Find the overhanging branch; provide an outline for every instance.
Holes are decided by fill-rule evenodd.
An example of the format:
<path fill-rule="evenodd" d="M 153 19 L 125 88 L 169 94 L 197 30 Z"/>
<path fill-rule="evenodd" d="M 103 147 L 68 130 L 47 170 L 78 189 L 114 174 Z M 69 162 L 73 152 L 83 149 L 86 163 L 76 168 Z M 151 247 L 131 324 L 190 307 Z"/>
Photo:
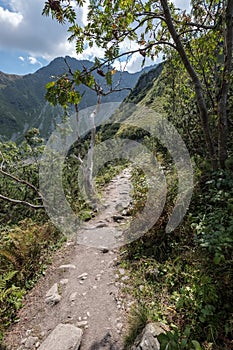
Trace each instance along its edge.
<path fill-rule="evenodd" d="M 26 201 L 22 200 L 18 200 L 10 198 L 1 194 L 0 195 L 0 199 L 2 199 L 11 203 L 24 205 L 34 209 L 41 209 L 45 207 L 42 205 L 35 205 Z"/>

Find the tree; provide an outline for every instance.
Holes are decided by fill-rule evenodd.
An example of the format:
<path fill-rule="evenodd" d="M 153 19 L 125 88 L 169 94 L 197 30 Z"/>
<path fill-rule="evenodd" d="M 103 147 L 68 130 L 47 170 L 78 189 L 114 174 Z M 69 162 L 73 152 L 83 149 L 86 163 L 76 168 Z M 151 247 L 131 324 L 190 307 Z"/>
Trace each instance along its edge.
<path fill-rule="evenodd" d="M 85 3 L 81 0 L 75 1 L 77 7 L 73 6 L 69 0 L 45 1 L 43 14 L 47 15 L 51 14 L 55 19 L 61 23 L 68 21 L 70 25 L 69 30 L 71 34 L 69 40 L 75 40 L 77 53 L 83 53 L 84 47 L 96 45 L 104 49 L 105 56 L 103 60 L 96 59 L 94 66 L 87 72 L 81 72 L 80 76 L 89 76 L 93 70 L 97 69 L 102 72 L 101 68 L 107 64 L 111 68 L 117 59 L 137 53 L 141 54 L 143 58 L 148 57 L 154 58 L 161 50 L 166 55 L 170 52 L 175 50 L 184 66 L 193 84 L 203 132 L 205 136 L 206 143 L 213 169 L 224 166 L 228 155 L 227 148 L 228 123 L 227 106 L 230 79 L 232 70 L 233 12 L 233 0 L 192 0 L 190 13 L 176 8 L 173 3 L 166 0 L 150 0 L 143 2 L 139 0 L 126 0 L 108 1 L 98 0 L 90 2 L 86 25 L 84 26 L 76 22 L 76 9 Z M 217 83 L 215 87 L 218 91 L 216 99 L 216 114 L 218 122 L 218 140 L 215 139 L 211 128 L 210 117 L 204 92 L 205 86 L 203 75 L 194 68 L 189 57 L 189 53 L 197 39 L 216 32 L 220 35 L 219 39 L 220 51 L 223 46 L 223 58 L 219 68 Z M 123 42 L 134 42 L 137 46 L 134 50 L 126 51 L 123 46 Z M 105 80 L 112 80 L 108 70 Z M 79 86 L 80 80 L 75 80 Z"/>
<path fill-rule="evenodd" d="M 34 128 L 26 133 L 24 141 L 19 145 L 11 141 L 4 143 L 0 142 L 0 203 L 1 209 L 0 222 L 16 222 L 21 220 L 26 216 L 38 215 L 36 213 L 32 214 L 31 209 L 37 210 L 39 215 L 44 207 L 42 203 L 43 199 L 39 189 L 38 169 L 39 165 L 39 159 L 44 149 L 44 145 L 43 140 L 40 136 L 38 129 Z"/>

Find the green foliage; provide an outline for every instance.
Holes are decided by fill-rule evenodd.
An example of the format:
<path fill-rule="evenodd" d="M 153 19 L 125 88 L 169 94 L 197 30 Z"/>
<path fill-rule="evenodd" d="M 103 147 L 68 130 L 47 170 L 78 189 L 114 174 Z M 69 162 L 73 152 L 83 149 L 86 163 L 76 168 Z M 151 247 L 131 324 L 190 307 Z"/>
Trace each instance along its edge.
<path fill-rule="evenodd" d="M 189 339 L 190 335 L 190 329 L 191 328 L 187 327 L 182 335 L 181 335 L 177 329 L 165 333 L 161 333 L 158 337 L 158 339 L 160 343 L 160 349 L 163 350 L 202 350 L 202 348 L 200 344 L 195 340 L 191 340 Z"/>
<path fill-rule="evenodd" d="M 62 240 L 62 236 L 54 227 L 51 223 L 38 224 L 31 219 L 27 219 L 13 226 L 6 226 L 1 228 L 0 235 L 0 311 L 1 322 L 0 331 L 2 333 L 6 326 L 14 322 L 17 311 L 22 305 L 22 299 L 25 294 L 27 289 L 31 288 L 44 271 L 46 267 L 46 262 L 48 255 L 48 251 L 57 247 Z"/>
<path fill-rule="evenodd" d="M 16 312 L 22 305 L 22 299 L 25 293 L 25 290 L 16 285 L 16 281 L 15 277 L 19 271 L 10 271 L 3 273 L 0 277 L 0 320 L 1 318 L 0 332 L 2 332 L 4 326 L 9 325 L 12 321 L 14 317 Z"/>
<path fill-rule="evenodd" d="M 213 263 L 217 265 L 230 259 L 231 259 L 233 236 L 232 238 L 233 224 L 232 212 L 233 208 L 233 180 L 231 171 L 222 171 L 211 174 L 212 176 L 201 186 L 204 191 L 204 195 L 200 193 L 197 200 L 198 201 L 197 216 L 193 215 L 189 217 L 192 222 L 192 226 L 196 234 L 195 238 L 200 246 L 201 247 L 208 251 L 209 255 L 213 257 Z"/>
<path fill-rule="evenodd" d="M 231 206 L 232 192 L 232 173 L 228 171 L 213 172 L 207 177 L 201 178 L 200 185 L 195 190 L 189 213 L 181 226 L 170 234 L 165 234 L 163 229 L 167 219 L 166 213 L 173 202 L 167 201 L 163 215 L 151 231 L 139 240 L 128 245 L 126 252 L 124 248 L 123 267 L 130 270 L 131 280 L 125 289 L 131 294 L 150 311 L 150 316 L 152 320 L 168 323 L 172 330 L 158 338 L 161 342 L 161 349 L 185 349 L 189 350 L 202 349 L 214 350 L 227 349 L 233 333 L 232 320 L 233 281 L 232 262 L 232 210 Z M 137 196 L 137 188 L 140 195 L 145 178 L 142 172 L 134 172 L 133 180 L 136 191 L 134 195 L 135 207 L 143 207 L 144 200 Z"/>
<path fill-rule="evenodd" d="M 46 98 L 52 105 L 55 105 L 60 104 L 63 108 L 67 109 L 67 108 L 69 104 L 74 105 L 78 104 L 81 100 L 81 96 L 79 92 L 75 90 L 73 86 L 73 82 L 69 79 L 67 74 L 65 74 L 65 75 L 61 77 L 55 82 L 49 82 L 46 86 L 47 89 Z"/>
<path fill-rule="evenodd" d="M 1 268 L 2 272 L 6 269 L 8 265 L 13 266 L 14 269 L 18 270 L 22 280 L 26 281 L 34 276 L 35 272 L 38 268 L 38 265 L 42 265 L 41 256 L 41 251 L 48 247 L 59 235 L 51 224 L 52 223 L 46 223 L 42 225 L 37 224 L 30 219 L 27 219 L 14 226 L 5 227 L 1 230 L 0 249 Z"/>
<path fill-rule="evenodd" d="M 41 200 L 38 189 L 39 185 L 39 159 L 44 149 L 43 141 L 40 136 L 38 129 L 33 128 L 25 136 L 25 140 L 18 146 L 13 142 L 0 143 L 0 159 L 1 163 L 0 178 L 0 194 L 11 199 L 27 202 L 37 206 L 41 206 Z M 45 216 L 42 209 L 36 212 L 27 206 L 15 203 L 8 202 L 0 198 L 1 215 L 0 213 L 0 224 L 5 224 L 16 223 L 26 217 L 27 215 L 42 221 Z"/>

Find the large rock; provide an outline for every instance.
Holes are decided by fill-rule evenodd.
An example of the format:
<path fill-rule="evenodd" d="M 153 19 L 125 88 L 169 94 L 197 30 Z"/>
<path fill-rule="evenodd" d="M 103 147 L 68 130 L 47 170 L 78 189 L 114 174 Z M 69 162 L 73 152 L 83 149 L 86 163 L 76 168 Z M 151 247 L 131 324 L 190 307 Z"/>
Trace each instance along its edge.
<path fill-rule="evenodd" d="M 157 336 L 162 333 L 165 333 L 166 330 L 168 330 L 166 326 L 158 322 L 154 323 L 151 323 L 147 324 L 142 333 L 137 337 L 133 346 L 132 346 L 131 350 L 160 350 L 160 345 L 158 341 Z"/>
<path fill-rule="evenodd" d="M 58 324 L 56 327 L 50 334 L 42 344 L 39 348 L 39 350 L 77 350 L 79 349 L 83 333 L 81 329 L 69 324 Z"/>

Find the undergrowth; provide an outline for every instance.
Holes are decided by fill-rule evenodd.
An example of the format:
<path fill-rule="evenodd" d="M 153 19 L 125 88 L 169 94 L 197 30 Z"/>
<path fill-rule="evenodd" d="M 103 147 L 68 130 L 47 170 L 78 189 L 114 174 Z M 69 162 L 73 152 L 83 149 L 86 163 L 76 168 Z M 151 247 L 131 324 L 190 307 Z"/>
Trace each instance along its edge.
<path fill-rule="evenodd" d="M 60 234 L 50 222 L 39 224 L 30 219 L 25 219 L 16 225 L 6 226 L 0 230 L 0 321 L 0 342 L 2 340 L 4 329 L 15 321 L 16 314 L 22 305 L 22 300 L 27 290 L 33 287 L 38 278 L 43 274 L 49 262 L 49 252 L 60 247 L 65 238 Z"/>
<path fill-rule="evenodd" d="M 232 214 L 233 182 L 232 173 L 228 171 L 210 173 L 208 178 L 200 179 L 199 185 L 195 189 L 191 205 L 184 221 L 176 230 L 169 234 L 165 234 L 165 226 L 173 202 L 168 199 L 173 197 L 172 192 L 169 196 L 162 216 L 153 228 L 144 236 L 127 246 L 121 263 L 123 267 L 129 270 L 131 277 L 126 289 L 145 310 L 150 310 L 150 321 L 161 321 L 169 326 L 170 332 L 160 337 L 161 350 L 197 350 L 201 349 L 210 350 L 228 350 L 233 349 L 233 320 L 232 316 L 233 284 L 232 256 L 233 250 L 233 223 Z M 145 180 L 142 173 L 138 172 L 133 178 L 135 188 L 140 189 Z M 136 324 L 135 332 L 131 329 L 126 340 L 126 345 L 140 332 Z M 136 207 L 141 208 L 144 202 L 136 195 Z"/>

